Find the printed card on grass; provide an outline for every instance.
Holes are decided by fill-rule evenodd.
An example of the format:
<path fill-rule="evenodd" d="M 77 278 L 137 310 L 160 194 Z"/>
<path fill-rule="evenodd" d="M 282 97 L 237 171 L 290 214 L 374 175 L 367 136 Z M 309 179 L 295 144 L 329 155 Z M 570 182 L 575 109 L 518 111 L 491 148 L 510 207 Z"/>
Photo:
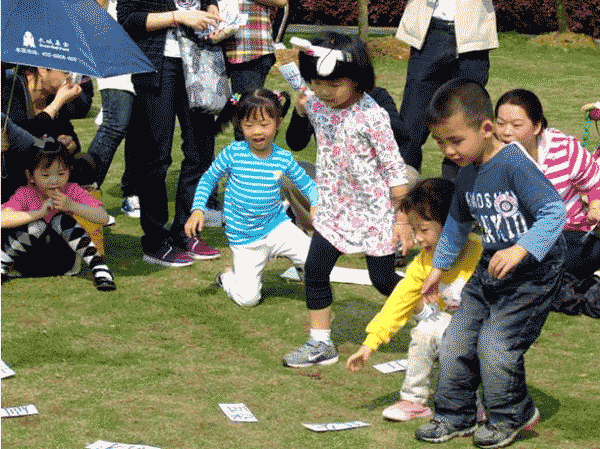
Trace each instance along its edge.
<path fill-rule="evenodd" d="M 218 405 L 222 410 L 225 415 L 231 420 L 237 422 L 257 422 L 256 418 L 245 404 L 241 403 L 235 403 L 227 404 L 223 403 Z"/>
<path fill-rule="evenodd" d="M 97 440 L 97 441 L 87 446 L 86 445 L 86 449 L 161 449 L 153 446 L 134 444 L 118 443 L 113 442 L 109 442 L 102 440 Z"/>
<path fill-rule="evenodd" d="M 375 365 L 372 367 L 385 374 L 401 371 L 405 371 L 408 365 L 408 361 L 405 359 L 401 359 L 399 360 L 391 361 Z"/>
<path fill-rule="evenodd" d="M 15 372 L 10 368 L 9 368 L 3 360 L 0 360 L 0 379 L 2 379 L 16 375 L 15 374 Z"/>
<path fill-rule="evenodd" d="M 317 432 L 324 432 L 335 431 L 348 430 L 363 427 L 370 426 L 371 424 L 361 421 L 353 421 L 351 422 L 332 423 L 316 424 L 309 424 L 303 423 L 303 426 L 310 430 Z"/>
<path fill-rule="evenodd" d="M 0 418 L 9 418 L 25 416 L 32 415 L 37 415 L 38 411 L 34 404 L 30 404 L 28 405 L 21 406 L 2 408 L 0 410 Z"/>

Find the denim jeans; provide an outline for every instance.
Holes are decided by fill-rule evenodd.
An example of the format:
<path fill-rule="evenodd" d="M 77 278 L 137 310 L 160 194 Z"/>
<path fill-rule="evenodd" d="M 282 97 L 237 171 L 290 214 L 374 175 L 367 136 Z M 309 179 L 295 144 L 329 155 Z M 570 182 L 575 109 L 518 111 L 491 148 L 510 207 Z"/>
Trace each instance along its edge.
<path fill-rule="evenodd" d="M 168 245 L 182 246 L 186 239 L 184 226 L 189 216 L 197 184 L 200 178 L 210 166 L 214 158 L 215 131 L 214 126 L 214 116 L 189 107 L 181 59 L 166 57 L 159 74 L 161 83 L 157 87 L 135 84 L 136 94 L 127 140 L 133 148 L 139 179 L 144 180 L 138 192 L 141 211 L 140 223 L 144 234 L 141 240 L 144 251 L 153 252 L 163 249 Z M 180 123 L 182 141 L 181 148 L 184 157 L 178 174 L 175 197 L 175 214 L 173 222 L 169 230 L 165 228 L 169 220 L 169 197 L 167 187 L 167 172 L 172 163 L 171 156 L 176 117 Z"/>
<path fill-rule="evenodd" d="M 586 233 L 581 231 L 564 231 L 563 234 L 567 244 L 567 252 L 565 260 L 565 270 L 580 280 L 586 279 L 592 276 L 594 272 L 600 269 L 600 238 L 593 233 L 586 238 L 584 242 L 581 242 Z"/>
<path fill-rule="evenodd" d="M 481 382 L 484 389 L 484 403 L 487 409 L 490 423 L 500 426 L 519 426 L 532 416 L 534 405 L 525 383 L 524 354 L 537 338 L 547 317 L 556 292 L 561 286 L 566 245 L 562 235 L 540 263 L 529 255 L 510 273 L 503 279 L 494 278 L 488 273 L 487 268 L 494 251 L 485 250 L 474 274 L 463 290 L 461 302 L 442 339 L 440 350 L 440 376 L 435 398 L 436 416 L 452 425 L 463 426 L 474 424 L 476 419 L 476 391 Z"/>
<path fill-rule="evenodd" d="M 408 148 L 403 150 L 401 154 L 413 154 L 419 156 L 417 169 L 420 170 L 422 155 L 421 147 L 425 142 L 429 133 L 424 120 L 424 116 L 428 105 L 437 89 L 446 82 L 454 78 L 464 78 L 475 81 L 485 86 L 488 80 L 489 66 L 489 50 L 466 52 L 457 55 L 456 50 L 457 46 L 454 25 L 450 22 L 432 18 L 430 25 L 421 50 L 411 47 L 407 71 L 407 76 L 402 103 L 399 112 L 406 134 L 410 138 L 402 144 Z"/>
<path fill-rule="evenodd" d="M 117 89 L 103 89 L 101 93 L 103 114 L 102 115 L 103 121 L 89 146 L 88 153 L 94 159 L 97 174 L 96 181 L 100 187 L 104 181 L 118 147 L 125 137 L 130 118 L 134 96 L 131 92 Z M 135 168 L 131 161 L 131 155 L 125 152 L 125 167 L 121 181 L 121 185 L 124 197 L 136 194 L 136 185 L 133 177 Z"/>

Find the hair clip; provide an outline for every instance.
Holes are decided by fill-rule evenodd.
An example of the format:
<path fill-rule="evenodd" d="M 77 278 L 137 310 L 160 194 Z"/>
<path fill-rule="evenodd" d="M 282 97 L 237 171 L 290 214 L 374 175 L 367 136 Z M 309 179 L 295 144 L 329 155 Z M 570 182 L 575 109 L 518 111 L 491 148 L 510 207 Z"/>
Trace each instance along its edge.
<path fill-rule="evenodd" d="M 233 106 L 237 106 L 241 98 L 241 94 L 237 93 L 235 93 L 230 97 L 229 101 Z"/>
<path fill-rule="evenodd" d="M 295 36 L 291 38 L 290 43 L 300 48 L 300 50 L 310 55 L 318 58 L 316 63 L 317 73 L 322 76 L 327 76 L 332 73 L 338 61 L 343 62 L 352 62 L 352 56 L 347 52 L 338 49 L 334 49 L 313 45 L 308 40 L 299 38 Z"/>
<path fill-rule="evenodd" d="M 279 101 L 283 100 L 283 95 L 281 91 L 273 91 L 273 92 Z"/>

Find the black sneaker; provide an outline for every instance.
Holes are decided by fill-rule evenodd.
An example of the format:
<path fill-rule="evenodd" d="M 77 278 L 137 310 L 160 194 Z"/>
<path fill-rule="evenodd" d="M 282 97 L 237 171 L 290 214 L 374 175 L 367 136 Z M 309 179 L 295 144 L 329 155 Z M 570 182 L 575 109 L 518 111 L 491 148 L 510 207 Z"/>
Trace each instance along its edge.
<path fill-rule="evenodd" d="M 512 443 L 522 429 L 529 430 L 539 421 L 540 417 L 539 411 L 536 407 L 532 416 L 532 417 L 519 427 L 497 426 L 488 422 L 478 427 L 473 436 L 473 444 L 478 447 L 487 449 L 502 448 Z"/>
<path fill-rule="evenodd" d="M 477 428 L 477 424 L 460 427 L 455 427 L 440 420 L 435 416 L 430 422 L 419 427 L 415 432 L 415 436 L 419 440 L 431 443 L 439 443 L 447 441 L 456 437 L 468 436 L 474 433 Z"/>

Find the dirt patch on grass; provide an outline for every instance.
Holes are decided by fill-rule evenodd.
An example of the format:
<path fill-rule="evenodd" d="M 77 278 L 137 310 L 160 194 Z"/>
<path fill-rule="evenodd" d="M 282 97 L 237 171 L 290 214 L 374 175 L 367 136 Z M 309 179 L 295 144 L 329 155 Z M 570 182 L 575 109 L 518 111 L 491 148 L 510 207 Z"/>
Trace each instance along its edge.
<path fill-rule="evenodd" d="M 559 48 L 564 50 L 586 48 L 590 48 L 599 49 L 598 45 L 592 37 L 584 34 L 574 33 L 570 31 L 562 33 L 553 32 L 536 36 L 529 40 L 530 44 L 538 46 L 547 46 Z"/>

